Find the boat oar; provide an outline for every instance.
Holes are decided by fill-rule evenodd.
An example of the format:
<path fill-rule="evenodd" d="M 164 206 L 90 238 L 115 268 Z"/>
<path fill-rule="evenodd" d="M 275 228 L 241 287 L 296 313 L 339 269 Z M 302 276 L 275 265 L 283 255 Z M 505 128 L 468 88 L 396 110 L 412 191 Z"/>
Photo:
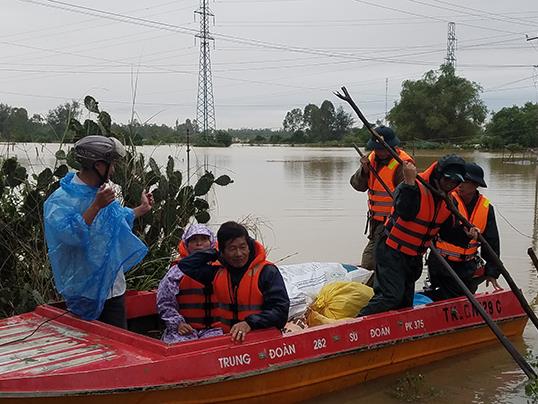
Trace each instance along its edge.
<path fill-rule="evenodd" d="M 489 327 L 501 343 L 530 380 L 534 380 L 538 377 L 534 370 L 530 365 L 502 332 L 498 326 L 486 312 L 481 304 L 476 299 L 472 293 L 467 287 L 454 270 L 441 255 L 436 248 L 432 245 L 429 250 L 433 255 L 443 266 L 463 291 L 469 301 L 472 305 L 479 313 Z"/>
<path fill-rule="evenodd" d="M 498 256 L 487 241 L 480 233 L 478 239 L 498 268 L 529 318 L 535 327 L 538 329 L 538 318 L 518 287 L 508 271 Z M 343 94 L 336 92 L 334 94 L 341 99 L 349 103 L 352 108 L 377 142 L 384 146 L 387 151 L 391 154 L 393 158 L 401 164 L 403 163 L 397 152 L 389 145 L 385 142 L 384 138 L 377 133 L 371 126 L 363 114 L 353 100 L 345 87 L 342 87 Z M 458 210 L 451 199 L 444 193 L 436 189 L 421 177 L 417 176 L 418 181 L 433 193 L 443 198 L 448 208 L 463 225 L 469 228 L 474 227 Z"/>
<path fill-rule="evenodd" d="M 537 375 L 529 364 L 503 333 L 497 325 L 487 313 L 482 306 L 476 299 L 473 294 L 448 263 L 434 247 L 432 246 L 430 250 L 434 256 L 443 266 L 449 274 L 456 282 L 472 305 L 477 311 L 501 343 L 530 380 L 536 379 Z M 387 185 L 380 177 L 372 167 L 369 167 L 374 175 L 385 189 L 386 189 L 392 199 L 394 199 L 393 193 L 389 190 Z"/>
<path fill-rule="evenodd" d="M 538 258 L 535 253 L 531 246 L 529 247 L 527 251 L 527 252 L 531 259 L 533 263 L 533 264 L 538 271 Z"/>

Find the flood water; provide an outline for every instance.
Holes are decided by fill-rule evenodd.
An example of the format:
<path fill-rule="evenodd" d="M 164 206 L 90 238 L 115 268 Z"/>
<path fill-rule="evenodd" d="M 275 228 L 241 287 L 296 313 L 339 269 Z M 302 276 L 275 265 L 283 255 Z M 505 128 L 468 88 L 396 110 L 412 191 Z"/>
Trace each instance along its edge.
<path fill-rule="evenodd" d="M 190 155 L 192 181 L 206 167 L 216 175 L 227 174 L 236 181 L 225 188 L 216 186 L 209 197 L 213 209 L 211 224 L 216 227 L 226 220 L 246 220 L 257 228 L 257 237 L 262 239 L 269 251 L 269 259 L 286 264 L 311 261 L 358 263 L 367 240 L 364 232 L 366 217 L 366 194 L 353 191 L 348 180 L 358 166 L 358 154 L 350 148 L 258 147 L 235 145 L 229 148 L 194 148 Z M 495 208 L 501 237 L 501 258 L 533 307 L 538 303 L 538 274 L 526 253 L 528 246 L 536 247 L 538 231 L 537 202 L 537 175 L 535 165 L 527 163 L 503 163 L 501 155 L 479 152 L 463 152 L 463 156 L 469 161 L 475 161 L 483 167 L 488 188 L 483 191 L 490 199 Z M 423 376 L 423 391 L 433 389 L 426 402 L 527 403 L 524 388 L 525 377 L 501 346 L 492 347 L 413 369 L 409 373 Z M 403 375 L 399 374 L 370 382 L 314 400 L 325 403 L 348 403 L 365 400 L 371 403 L 394 403 L 401 402 L 392 396 L 396 383 Z M 33 165 L 36 171 L 51 163 L 55 145 L 24 144 L 9 147 L 9 154 L 17 154 L 24 165 Z M 165 164 L 168 155 L 173 155 L 179 168 L 186 167 L 186 150 L 184 146 L 145 146 L 140 150 L 148 156 L 152 155 L 159 164 Z M 538 331 L 531 326 L 526 327 L 523 339 L 515 342 L 520 351 L 533 350 L 537 353 Z M 418 152 L 416 158 L 419 168 L 425 168 L 443 152 Z M 0 155 L 5 156 L 8 147 L 0 144 Z"/>

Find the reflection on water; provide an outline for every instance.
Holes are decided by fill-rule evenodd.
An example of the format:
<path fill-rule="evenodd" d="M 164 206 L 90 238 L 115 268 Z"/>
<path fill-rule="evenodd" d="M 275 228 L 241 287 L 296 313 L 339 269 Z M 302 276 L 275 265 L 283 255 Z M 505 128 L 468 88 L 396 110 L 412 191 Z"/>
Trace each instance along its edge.
<path fill-rule="evenodd" d="M 275 260 L 290 256 L 285 262 L 290 263 L 310 261 L 359 262 L 362 250 L 367 240 L 363 233 L 366 219 L 366 194 L 353 191 L 348 180 L 359 165 L 359 157 L 353 149 L 330 148 L 256 147 L 235 146 L 230 148 L 194 148 L 191 157 L 193 175 L 202 175 L 205 166 L 217 175 L 228 173 L 236 182 L 224 188 L 217 187 L 209 197 L 213 210 L 211 223 L 216 227 L 225 220 L 255 217 L 260 225 L 261 236 L 270 250 L 270 259 Z M 538 233 L 538 200 L 536 171 L 534 165 L 503 164 L 500 155 L 488 153 L 470 152 L 463 155 L 467 160 L 476 162 L 483 167 L 488 188 L 482 190 L 494 205 L 501 237 L 501 257 L 516 282 L 524 291 L 529 300 L 533 301 L 538 293 L 538 275 L 525 251 L 531 245 L 537 247 Z M 497 345 L 479 352 L 442 361 L 413 371 L 423 373 L 425 380 L 447 394 L 436 401 L 483 402 L 525 402 L 522 385 L 524 378 L 508 355 Z M 390 402 L 391 385 L 400 375 L 379 380 L 324 398 L 324 402 L 350 402 L 368 398 L 370 402 L 379 403 Z M 54 145 L 16 145 L 9 154 L 16 153 L 24 164 L 32 165 L 36 171 L 53 163 Z M 158 163 L 164 165 L 168 155 L 172 155 L 180 169 L 185 169 L 185 147 L 180 146 L 141 147 L 144 154 L 153 156 Z M 538 340 L 535 328 L 528 327 L 519 346 L 521 351 L 535 346 Z M 444 153 L 427 151 L 416 156 L 417 165 L 423 169 Z M 6 146 L 0 145 L 0 154 Z"/>
<path fill-rule="evenodd" d="M 443 404 L 466 403 L 526 403 L 523 385 L 526 379 L 525 375 L 506 366 L 509 362 L 508 355 L 501 346 L 494 345 L 483 349 L 409 370 L 407 374 L 415 375 L 420 374 L 424 377 L 422 383 L 418 384 L 420 393 L 425 400 L 414 400 L 406 402 L 422 403 L 427 402 Z M 355 403 L 359 401 L 378 404 L 395 404 L 403 402 L 395 397 L 395 389 L 399 381 L 406 373 L 392 375 L 341 391 L 310 401 L 314 403 L 327 404 L 333 403 L 348 404 Z M 519 351 L 523 351 L 527 348 L 522 341 L 517 341 L 513 344 Z M 407 394 L 412 395 L 412 388 Z"/>

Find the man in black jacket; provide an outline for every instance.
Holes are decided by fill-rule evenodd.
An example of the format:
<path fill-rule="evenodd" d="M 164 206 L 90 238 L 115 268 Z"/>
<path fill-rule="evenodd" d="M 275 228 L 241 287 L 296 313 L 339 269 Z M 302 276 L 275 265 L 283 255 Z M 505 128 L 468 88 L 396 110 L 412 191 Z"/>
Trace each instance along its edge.
<path fill-rule="evenodd" d="M 472 224 L 478 227 L 481 233 L 496 254 L 500 256 L 500 243 L 494 210 L 488 199 L 478 191 L 478 187 L 487 187 L 484 177 L 484 170 L 477 163 L 467 163 L 465 181 L 456 189 L 454 197 L 458 200 L 458 209 Z M 480 255 L 478 253 L 479 243 L 472 243 L 464 249 L 447 242 L 441 239 L 435 242 L 437 248 L 472 293 L 476 292 L 479 284 L 486 280 L 486 287 L 491 283 L 495 290 L 502 289 L 497 282 L 500 272 L 495 262 L 485 249 L 481 248 Z M 431 290 L 425 291 L 428 296 L 437 301 L 465 295 L 463 291 L 452 277 L 446 271 L 435 257 L 431 256 L 428 259 L 428 266 L 431 284 Z M 486 261 L 483 267 L 481 258 Z"/>
<path fill-rule="evenodd" d="M 218 326 L 230 332 L 233 341 L 243 341 L 250 330 L 274 327 L 283 328 L 287 321 L 289 309 L 289 299 L 282 276 L 275 265 L 266 260 L 265 248 L 258 242 L 250 238 L 245 227 L 235 222 L 227 222 L 222 224 L 217 233 L 217 237 L 220 253 L 213 249 L 196 252 L 178 262 L 179 269 L 193 279 L 206 285 L 211 285 L 218 306 L 213 315 Z M 220 265 L 212 264 L 218 260 Z"/>

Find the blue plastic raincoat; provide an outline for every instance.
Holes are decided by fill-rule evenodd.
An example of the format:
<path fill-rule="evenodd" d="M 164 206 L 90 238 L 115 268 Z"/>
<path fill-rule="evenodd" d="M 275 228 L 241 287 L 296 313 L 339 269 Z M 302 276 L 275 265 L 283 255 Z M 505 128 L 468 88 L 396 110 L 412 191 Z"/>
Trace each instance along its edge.
<path fill-rule="evenodd" d="M 117 200 L 101 209 L 91 225 L 87 225 L 82 215 L 95 199 L 98 188 L 71 182 L 75 173 L 69 173 L 60 182 L 60 187 L 44 202 L 45 235 L 56 288 L 65 300 L 68 308 L 71 312 L 86 320 L 93 320 L 98 318 L 119 271 L 126 272 L 143 259 L 147 252 L 147 247 L 132 231 L 135 216 L 133 209 L 122 207 Z"/>

